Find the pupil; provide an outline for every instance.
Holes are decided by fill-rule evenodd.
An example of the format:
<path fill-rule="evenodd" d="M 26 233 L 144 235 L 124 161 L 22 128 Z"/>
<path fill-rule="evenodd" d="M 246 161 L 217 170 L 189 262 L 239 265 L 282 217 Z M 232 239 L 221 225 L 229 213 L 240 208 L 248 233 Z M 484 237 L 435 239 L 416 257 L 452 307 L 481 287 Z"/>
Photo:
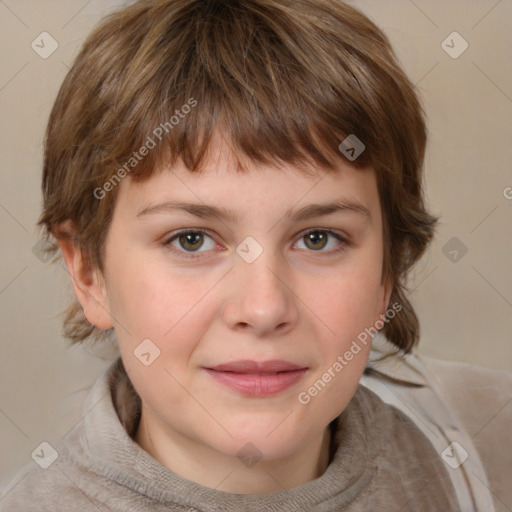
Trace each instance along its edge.
<path fill-rule="evenodd" d="M 185 249 L 186 248 L 193 249 L 191 250 L 198 249 L 202 244 L 202 234 L 196 233 L 197 234 L 192 233 L 191 234 L 187 234 L 182 236 L 182 240 L 186 241 L 183 245 Z"/>
<path fill-rule="evenodd" d="M 313 249 L 323 248 L 325 246 L 326 238 L 325 234 L 321 232 L 315 232 L 308 235 L 307 234 L 307 239 L 308 241 L 313 243 Z M 324 243 L 323 244 L 317 245 L 316 245 L 319 241 Z"/>

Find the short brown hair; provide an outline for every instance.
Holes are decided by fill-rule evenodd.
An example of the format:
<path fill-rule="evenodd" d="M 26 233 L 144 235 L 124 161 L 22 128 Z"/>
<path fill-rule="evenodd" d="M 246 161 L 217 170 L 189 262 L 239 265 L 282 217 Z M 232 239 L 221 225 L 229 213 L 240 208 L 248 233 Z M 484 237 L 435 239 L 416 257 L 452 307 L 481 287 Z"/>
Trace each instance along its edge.
<path fill-rule="evenodd" d="M 301 169 L 312 163 L 331 170 L 342 156 L 338 145 L 352 133 L 366 145 L 363 153 L 351 163 L 358 168 L 370 166 L 375 170 L 382 207 L 384 242 L 383 277 L 393 283 L 391 302 L 401 303 L 402 311 L 382 329 L 389 341 L 407 353 L 419 339 L 419 321 L 406 295 L 407 270 L 422 256 L 432 237 L 436 221 L 425 209 L 422 187 L 422 171 L 426 140 L 424 114 L 414 86 L 400 68 L 389 42 L 381 30 L 358 10 L 337 0 L 140 0 L 108 15 L 88 37 L 60 89 L 50 116 L 46 135 L 43 182 L 44 208 L 39 224 L 45 227 L 47 235 L 65 236 L 57 231 L 60 223 L 70 220 L 75 227 L 75 239 L 90 262 L 102 271 L 102 250 L 118 192 L 113 180 L 129 174 L 134 180 L 146 180 L 155 170 L 181 159 L 191 172 L 199 172 L 214 132 L 220 130 L 237 155 L 265 164 L 289 163 Z M 98 339 L 105 333 L 88 323 L 78 302 L 69 308 L 64 324 L 64 335 L 76 343 L 90 337 Z M 163 136 L 143 158 L 131 161 L 135 151 L 153 140 L 158 126 Z M 177 110 L 183 114 L 176 124 L 169 121 Z M 240 159 L 238 169 L 245 172 Z"/>

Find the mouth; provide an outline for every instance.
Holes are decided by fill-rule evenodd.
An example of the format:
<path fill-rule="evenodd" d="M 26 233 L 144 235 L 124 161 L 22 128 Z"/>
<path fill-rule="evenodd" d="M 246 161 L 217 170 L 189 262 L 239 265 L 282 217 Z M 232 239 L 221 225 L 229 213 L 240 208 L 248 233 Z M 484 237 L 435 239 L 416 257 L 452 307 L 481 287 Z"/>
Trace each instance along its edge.
<path fill-rule="evenodd" d="M 278 360 L 259 362 L 248 360 L 242 360 L 204 368 L 205 371 L 217 382 L 240 394 L 247 396 L 260 397 L 275 395 L 285 390 L 298 383 L 307 372 L 308 368 L 290 362 Z"/>

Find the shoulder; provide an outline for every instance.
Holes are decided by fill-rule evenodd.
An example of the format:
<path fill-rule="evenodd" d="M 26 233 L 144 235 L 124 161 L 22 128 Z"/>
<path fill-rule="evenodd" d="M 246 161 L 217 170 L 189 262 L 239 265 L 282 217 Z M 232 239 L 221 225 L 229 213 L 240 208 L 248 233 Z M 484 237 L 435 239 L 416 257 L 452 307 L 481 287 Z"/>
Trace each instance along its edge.
<path fill-rule="evenodd" d="M 366 444 L 370 456 L 368 463 L 376 469 L 372 485 L 374 490 L 370 509 L 388 510 L 395 507 L 405 510 L 438 510 L 453 511 L 458 510 L 453 486 L 443 461 L 426 436 L 405 413 L 383 400 L 375 393 L 364 386 L 359 386 L 351 404 L 356 410 L 361 411 L 361 430 L 368 433 Z M 414 501 L 415 508 L 409 508 Z"/>
<path fill-rule="evenodd" d="M 490 464 L 496 466 L 497 460 L 502 460 L 504 454 L 512 453 L 512 445 L 510 441 L 510 433 L 512 429 L 512 373 L 505 371 L 493 370 L 465 363 L 452 362 L 423 357 L 418 358 L 432 374 L 438 382 L 449 405 L 459 418 L 485 460 L 494 451 L 499 457 Z M 512 455 L 508 457 L 508 467 L 512 467 Z M 503 450 L 505 441 L 509 443 L 507 449 Z"/>
<path fill-rule="evenodd" d="M 73 437 L 73 443 L 62 443 L 57 446 L 58 458 L 48 467 L 44 469 L 32 462 L 24 466 L 15 476 L 6 488 L 2 488 L 0 492 L 0 512 L 96 512 L 105 510 L 120 511 L 129 510 L 129 506 L 137 496 L 118 482 L 94 471 L 91 462 L 79 447 L 77 438 Z"/>
<path fill-rule="evenodd" d="M 473 491 L 486 500 L 487 485 L 496 501 L 512 505 L 512 482 L 509 469 L 512 465 L 512 439 L 509 434 L 512 428 L 512 372 L 488 369 L 477 365 L 435 359 L 412 353 L 406 355 L 398 353 L 382 358 L 396 350 L 384 339 L 376 338 L 362 383 L 377 393 L 379 397 L 403 411 L 425 431 L 440 453 L 444 453 L 446 446 L 452 441 L 456 441 L 465 448 L 469 455 L 468 463 L 459 466 L 468 473 L 465 477 L 470 479 Z M 456 471 L 452 470 L 450 474 L 455 475 Z M 482 470 L 486 476 L 482 477 Z"/>
<path fill-rule="evenodd" d="M 400 453 L 396 456 L 402 458 L 410 458 L 414 461 L 420 451 L 423 456 L 432 454 L 432 459 L 437 461 L 439 458 L 437 454 L 432 448 L 428 440 L 417 427 L 412 419 L 402 411 L 390 404 L 385 402 L 378 394 L 364 386 L 360 385 L 353 399 L 354 406 L 362 412 L 362 416 L 367 431 L 371 433 L 371 438 L 381 444 L 376 447 L 379 452 L 385 453 L 387 457 L 390 452 L 396 453 L 397 445 Z"/>
<path fill-rule="evenodd" d="M 464 423 L 470 435 L 474 435 L 487 425 L 497 427 L 506 425 L 510 428 L 512 420 L 512 372 L 493 370 L 475 365 L 464 363 L 440 360 L 422 356 L 417 357 L 432 373 L 438 381 L 451 405 Z"/>
<path fill-rule="evenodd" d="M 84 483 L 84 478 L 90 480 L 90 476 L 60 457 L 45 470 L 34 463 L 29 463 L 20 470 L 0 495 L 0 512 L 54 512 L 59 510 L 74 511 L 79 511 L 97 510 L 95 500 L 86 495 L 81 488 Z"/>
<path fill-rule="evenodd" d="M 354 405 L 360 412 L 365 431 L 369 433 L 368 443 L 372 446 L 373 454 L 376 458 L 385 460 L 391 469 L 395 463 L 400 463 L 402 467 L 408 467 L 435 474 L 440 473 L 444 476 L 444 467 L 438 454 L 428 439 L 417 426 L 413 420 L 401 410 L 386 402 L 373 391 L 360 385 L 353 399 Z M 421 468 L 418 468 L 418 460 L 422 461 Z"/>
<path fill-rule="evenodd" d="M 510 428 L 512 420 L 512 372 L 488 369 L 480 366 L 466 363 L 442 360 L 411 353 L 406 355 L 397 353 L 383 359 L 379 357 L 394 350 L 387 340 L 375 337 L 372 355 L 368 363 L 366 372 L 368 377 L 374 376 L 395 386 L 414 391 L 425 387 L 439 387 L 442 397 L 461 421 L 471 438 L 486 428 Z"/>
<path fill-rule="evenodd" d="M 493 370 L 471 364 L 445 361 L 424 357 L 419 358 L 435 377 L 442 389 L 447 402 L 460 419 L 480 456 L 494 494 L 502 502 L 512 506 L 512 478 L 509 473 L 512 466 L 512 439 L 509 435 L 512 431 L 512 372 Z"/>
<path fill-rule="evenodd" d="M 96 453 L 91 451 L 92 446 L 102 441 L 108 425 L 117 421 L 117 415 L 111 403 L 109 390 L 109 380 L 116 371 L 118 363 L 114 362 L 97 380 L 90 391 L 83 405 L 84 415 L 76 425 L 61 441 L 55 448 L 49 447 L 41 448 L 41 465 L 36 458 L 18 471 L 7 486 L 0 489 L 0 512 L 53 512 L 65 510 L 67 512 L 83 512 L 105 510 L 105 506 L 109 505 L 109 510 L 121 510 L 110 505 L 132 495 L 121 485 L 98 470 Z"/>

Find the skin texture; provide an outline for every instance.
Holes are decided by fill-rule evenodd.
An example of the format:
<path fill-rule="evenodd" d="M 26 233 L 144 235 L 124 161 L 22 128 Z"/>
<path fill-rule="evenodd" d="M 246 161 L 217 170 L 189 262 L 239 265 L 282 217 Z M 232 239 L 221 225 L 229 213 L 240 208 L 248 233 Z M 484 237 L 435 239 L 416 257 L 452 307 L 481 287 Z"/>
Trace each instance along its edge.
<path fill-rule="evenodd" d="M 382 281 L 382 218 L 375 175 L 372 169 L 357 170 L 341 157 L 336 172 L 317 169 L 315 176 L 307 176 L 288 164 L 280 169 L 250 163 L 248 175 L 235 172 L 229 152 L 218 143 L 209 157 L 204 174 L 192 174 L 181 164 L 153 175 L 149 180 L 137 184 L 128 176 L 122 182 L 105 246 L 104 275 L 89 267 L 71 242 L 60 242 L 78 297 L 90 322 L 103 329 L 114 327 L 126 370 L 143 403 L 142 416 L 135 441 L 162 464 L 179 475 L 206 486 L 233 493 L 266 493 L 298 486 L 321 475 L 328 465 L 329 423 L 343 411 L 354 394 L 371 348 L 369 343 L 307 404 L 299 403 L 298 396 L 322 376 L 365 328 L 373 326 L 387 307 L 392 286 Z M 240 359 L 264 360 L 281 359 L 309 368 L 298 383 L 274 396 L 246 397 L 214 380 L 203 368 Z M 160 203 L 177 201 L 211 205 L 231 210 L 239 217 L 231 222 L 158 208 L 151 213 L 137 214 Z M 356 202 L 368 209 L 369 216 L 350 209 L 301 221 L 285 214 L 311 204 L 323 204 L 335 201 Z M 133 353 L 143 339 L 151 339 L 161 354 L 147 367 Z M 250 264 L 235 249 L 248 237 L 252 237 L 264 251 Z M 249 442 L 259 462 L 249 467 L 236 454 Z M 179 229 L 203 228 L 208 234 L 190 239 L 173 237 Z M 324 230 L 332 230 L 348 240 L 342 243 Z M 317 239 L 307 238 L 304 231 L 317 228 Z"/>

